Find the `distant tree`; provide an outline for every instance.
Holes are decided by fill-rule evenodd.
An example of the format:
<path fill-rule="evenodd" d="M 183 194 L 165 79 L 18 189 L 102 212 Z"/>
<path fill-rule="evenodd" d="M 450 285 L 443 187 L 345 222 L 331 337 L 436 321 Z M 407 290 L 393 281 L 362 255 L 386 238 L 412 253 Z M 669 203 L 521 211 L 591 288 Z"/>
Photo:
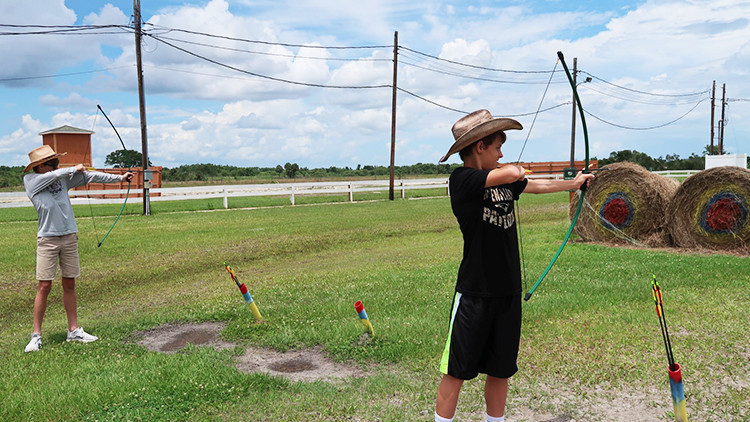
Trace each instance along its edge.
<path fill-rule="evenodd" d="M 299 170 L 299 166 L 295 163 L 291 163 L 287 162 L 284 166 L 284 170 L 288 178 L 295 178 L 296 175 Z"/>
<path fill-rule="evenodd" d="M 283 173 L 284 171 L 284 169 L 281 165 L 277 165 L 275 168 L 275 170 L 279 178 Z"/>
<path fill-rule="evenodd" d="M 704 148 L 704 152 L 703 150 L 704 155 L 719 155 L 719 149 L 718 145 L 714 145 L 712 150 L 710 145 L 706 145 Z M 728 152 L 724 151 L 724 154 L 728 154 Z"/>
<path fill-rule="evenodd" d="M 105 160 L 105 165 L 112 166 L 115 168 L 119 168 L 140 167 L 142 164 L 142 154 L 135 150 L 124 149 L 122 150 L 117 150 L 110 153 Z M 147 165 L 152 166 L 150 159 Z"/>
<path fill-rule="evenodd" d="M 633 150 L 622 150 L 620 151 L 612 152 L 608 158 L 599 160 L 599 167 L 612 163 L 626 161 L 638 164 L 649 170 L 657 170 L 658 164 L 653 158 L 644 153 Z"/>
<path fill-rule="evenodd" d="M 22 180 L 24 173 L 24 167 L 22 166 L 11 167 L 5 166 L 0 166 L 0 187 L 14 187 L 24 185 Z"/>

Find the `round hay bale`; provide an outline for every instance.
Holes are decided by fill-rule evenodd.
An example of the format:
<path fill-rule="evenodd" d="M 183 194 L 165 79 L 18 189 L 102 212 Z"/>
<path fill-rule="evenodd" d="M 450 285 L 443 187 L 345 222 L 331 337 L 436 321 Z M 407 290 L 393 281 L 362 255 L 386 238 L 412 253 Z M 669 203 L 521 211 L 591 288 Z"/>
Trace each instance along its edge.
<path fill-rule="evenodd" d="M 750 253 L 750 222 L 748 218 L 750 199 L 750 170 L 737 167 L 718 167 L 702 171 L 691 176 L 684 181 L 675 194 L 668 208 L 669 229 L 675 245 L 688 248 L 704 248 L 714 250 L 724 250 L 746 254 Z"/>
<path fill-rule="evenodd" d="M 679 184 L 677 181 L 652 173 L 640 165 L 629 162 L 620 162 L 605 166 L 589 184 L 575 230 L 583 240 L 587 240 L 639 245 L 652 247 L 665 246 L 670 243 L 665 213 L 668 205 Z M 569 212 L 572 219 L 576 210 L 580 193 L 578 191 L 571 202 Z"/>

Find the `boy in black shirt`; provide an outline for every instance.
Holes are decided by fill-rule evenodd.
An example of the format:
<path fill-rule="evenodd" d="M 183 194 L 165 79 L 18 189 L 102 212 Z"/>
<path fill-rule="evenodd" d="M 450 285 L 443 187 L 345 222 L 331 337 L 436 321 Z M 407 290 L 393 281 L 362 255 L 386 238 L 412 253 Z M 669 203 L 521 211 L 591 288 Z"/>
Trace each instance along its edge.
<path fill-rule="evenodd" d="M 451 421 L 456 409 L 460 389 L 464 381 L 475 378 L 480 373 L 487 374 L 485 386 L 486 418 L 487 422 L 503 422 L 508 380 L 518 369 L 516 363 L 520 338 L 522 296 L 520 265 L 514 209 L 514 202 L 521 193 L 548 193 L 577 189 L 594 175 L 579 173 L 574 180 L 530 180 L 525 178 L 525 169 L 517 164 L 499 167 L 498 160 L 503 156 L 501 148 L 506 139 L 505 129 L 523 129 L 519 122 L 506 118 L 495 118 L 486 110 L 479 110 L 460 119 L 452 128 L 455 142 L 440 162 L 446 161 L 450 155 L 458 152 L 464 165 L 453 172 L 449 180 L 452 210 L 458 221 L 464 240 L 463 257 L 459 268 L 448 337 L 440 365 L 440 371 L 444 374 L 438 390 L 435 420 L 439 422 Z"/>

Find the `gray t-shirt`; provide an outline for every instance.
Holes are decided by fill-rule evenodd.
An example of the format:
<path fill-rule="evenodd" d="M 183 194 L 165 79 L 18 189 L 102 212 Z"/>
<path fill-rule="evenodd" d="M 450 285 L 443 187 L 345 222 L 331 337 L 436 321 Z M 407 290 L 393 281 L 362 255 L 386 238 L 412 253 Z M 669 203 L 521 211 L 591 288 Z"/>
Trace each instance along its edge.
<path fill-rule="evenodd" d="M 85 185 L 92 182 L 105 183 L 120 182 L 123 176 L 105 173 L 87 171 L 77 172 L 75 167 L 68 167 L 44 173 L 31 173 L 24 175 L 24 185 L 26 192 L 37 212 L 39 227 L 37 237 L 62 236 L 78 232 L 71 203 L 68 194 L 68 190 L 76 187 Z"/>

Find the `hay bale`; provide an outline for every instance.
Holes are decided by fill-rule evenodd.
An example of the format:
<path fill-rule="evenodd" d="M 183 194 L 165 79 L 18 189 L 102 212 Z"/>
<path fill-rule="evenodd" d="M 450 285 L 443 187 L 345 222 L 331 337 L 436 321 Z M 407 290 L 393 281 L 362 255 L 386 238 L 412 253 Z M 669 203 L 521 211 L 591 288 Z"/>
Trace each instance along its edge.
<path fill-rule="evenodd" d="M 691 176 L 684 181 L 675 194 L 668 208 L 669 230 L 676 246 L 690 248 L 703 248 L 713 250 L 722 250 L 746 254 L 750 253 L 750 221 L 747 220 L 750 200 L 750 170 L 737 167 L 717 167 L 702 171 Z"/>
<path fill-rule="evenodd" d="M 677 181 L 652 173 L 638 164 L 627 162 L 620 162 L 605 166 L 606 170 L 599 171 L 590 183 L 585 196 L 585 202 L 574 230 L 583 240 L 598 241 L 654 247 L 670 245 L 665 211 L 679 185 Z M 571 220 L 577 207 L 579 193 L 575 194 L 569 209 Z"/>

